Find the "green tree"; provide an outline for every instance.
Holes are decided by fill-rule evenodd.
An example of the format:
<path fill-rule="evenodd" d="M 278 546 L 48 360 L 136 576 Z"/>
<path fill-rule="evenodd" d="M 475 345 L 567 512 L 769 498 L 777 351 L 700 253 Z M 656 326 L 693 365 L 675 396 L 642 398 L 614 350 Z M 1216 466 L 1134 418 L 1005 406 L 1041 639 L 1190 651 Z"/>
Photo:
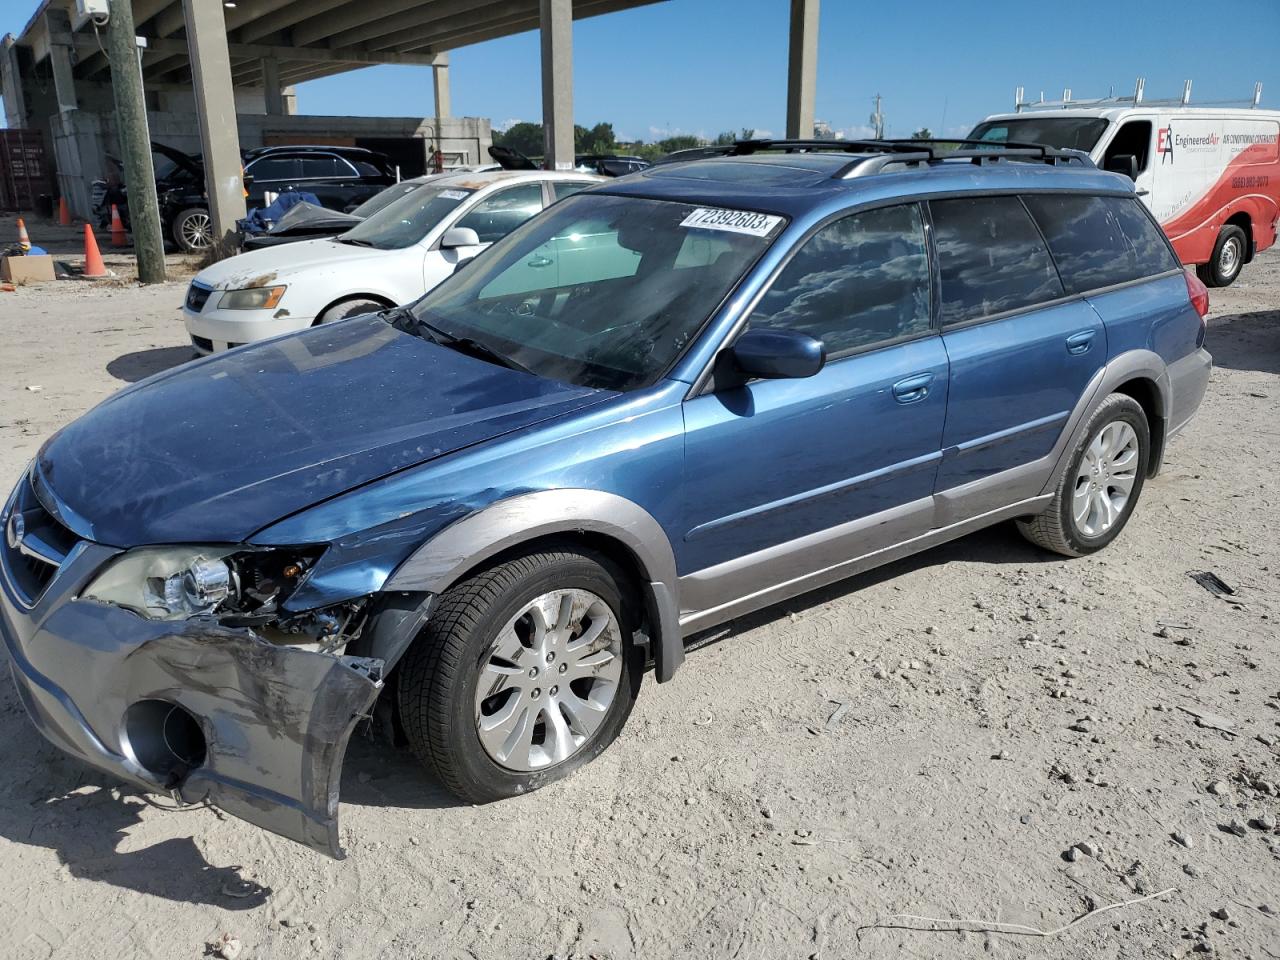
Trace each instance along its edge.
<path fill-rule="evenodd" d="M 612 154 L 617 153 L 619 147 L 612 124 L 607 122 L 600 122 L 589 128 L 575 125 L 575 151 L 580 154 Z"/>
<path fill-rule="evenodd" d="M 916 140 L 930 140 L 934 139 L 934 133 L 927 127 L 923 127 L 911 134 L 911 139 Z"/>
<path fill-rule="evenodd" d="M 493 137 L 494 144 L 512 149 L 531 157 L 540 157 L 545 153 L 543 125 L 536 123 L 522 122 L 514 124 L 506 130 L 499 133 L 495 133 Z"/>

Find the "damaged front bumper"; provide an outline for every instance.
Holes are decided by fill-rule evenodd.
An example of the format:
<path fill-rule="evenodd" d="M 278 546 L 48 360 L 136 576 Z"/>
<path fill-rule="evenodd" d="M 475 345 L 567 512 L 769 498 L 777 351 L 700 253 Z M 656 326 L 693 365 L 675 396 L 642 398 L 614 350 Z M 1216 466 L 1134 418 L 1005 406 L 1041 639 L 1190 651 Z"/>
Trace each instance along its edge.
<path fill-rule="evenodd" d="M 187 802 L 208 801 L 230 814 L 339 859 L 345 856 L 338 839 L 338 799 L 342 760 L 355 723 L 370 710 L 382 687 L 381 660 L 339 656 L 268 642 L 248 629 L 224 627 L 211 618 L 153 622 L 114 605 L 77 597 L 105 563 L 121 551 L 81 541 L 34 604 L 27 604 L 13 586 L 8 553 L 0 572 L 0 628 L 21 699 L 38 730 L 60 749 L 148 791 L 174 792 Z"/>

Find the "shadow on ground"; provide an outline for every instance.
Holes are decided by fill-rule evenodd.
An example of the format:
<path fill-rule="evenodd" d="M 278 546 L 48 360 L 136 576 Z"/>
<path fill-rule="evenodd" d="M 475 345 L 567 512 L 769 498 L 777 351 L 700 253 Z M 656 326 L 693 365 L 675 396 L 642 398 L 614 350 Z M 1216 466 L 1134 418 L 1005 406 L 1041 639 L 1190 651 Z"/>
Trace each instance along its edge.
<path fill-rule="evenodd" d="M 1213 356 L 1215 365 L 1223 368 L 1280 374 L 1280 311 L 1258 311 L 1217 318 L 1211 315 L 1205 346 Z"/>
<path fill-rule="evenodd" d="M 106 368 L 108 373 L 118 380 L 133 383 L 155 374 L 182 364 L 195 358 L 194 351 L 189 347 L 165 347 L 133 352 L 121 355 L 108 363 Z"/>

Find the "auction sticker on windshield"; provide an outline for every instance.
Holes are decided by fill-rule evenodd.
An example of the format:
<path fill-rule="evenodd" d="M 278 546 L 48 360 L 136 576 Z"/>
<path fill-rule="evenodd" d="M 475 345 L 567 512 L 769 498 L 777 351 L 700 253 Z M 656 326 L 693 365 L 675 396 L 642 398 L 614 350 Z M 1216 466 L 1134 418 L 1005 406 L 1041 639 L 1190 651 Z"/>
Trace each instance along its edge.
<path fill-rule="evenodd" d="M 467 199 L 465 198 L 469 195 L 465 191 L 453 190 L 444 190 L 439 195 L 442 199 L 459 200 Z"/>
<path fill-rule="evenodd" d="M 697 208 L 681 222 L 680 226 L 686 228 L 717 230 L 765 238 L 782 221 L 782 217 L 746 211 L 714 208 Z"/>

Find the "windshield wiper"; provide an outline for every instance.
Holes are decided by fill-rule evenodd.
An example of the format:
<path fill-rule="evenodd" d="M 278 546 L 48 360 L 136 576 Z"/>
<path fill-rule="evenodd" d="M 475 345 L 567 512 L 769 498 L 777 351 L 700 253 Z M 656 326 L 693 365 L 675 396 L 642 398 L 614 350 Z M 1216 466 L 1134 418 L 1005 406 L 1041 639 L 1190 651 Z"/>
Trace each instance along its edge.
<path fill-rule="evenodd" d="M 335 238 L 338 242 L 350 245 L 365 247 L 374 247 L 373 243 L 369 241 L 356 238 L 348 238 L 340 236 L 340 237 Z"/>
<path fill-rule="evenodd" d="M 472 338 L 453 335 L 432 324 L 406 307 L 399 307 L 382 312 L 388 319 L 402 321 L 405 325 L 418 328 L 433 342 L 451 349 L 521 372 L 537 375 L 534 371 L 519 362 L 484 343 Z"/>

